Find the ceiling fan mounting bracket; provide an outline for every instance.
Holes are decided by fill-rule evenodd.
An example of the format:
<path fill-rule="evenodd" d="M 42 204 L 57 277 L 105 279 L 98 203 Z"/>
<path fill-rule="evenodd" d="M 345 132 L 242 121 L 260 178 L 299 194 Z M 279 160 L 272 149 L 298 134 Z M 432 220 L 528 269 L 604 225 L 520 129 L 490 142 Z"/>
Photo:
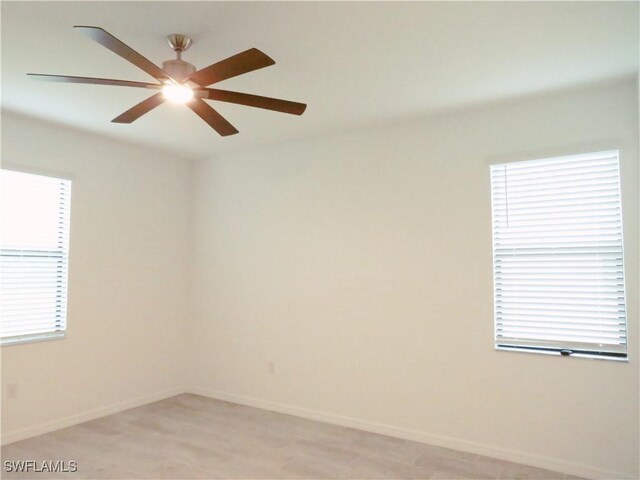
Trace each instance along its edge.
<path fill-rule="evenodd" d="M 188 36 L 183 34 L 171 34 L 166 37 L 169 45 L 175 52 L 179 54 L 187 50 L 191 47 L 193 43 L 192 39 Z"/>

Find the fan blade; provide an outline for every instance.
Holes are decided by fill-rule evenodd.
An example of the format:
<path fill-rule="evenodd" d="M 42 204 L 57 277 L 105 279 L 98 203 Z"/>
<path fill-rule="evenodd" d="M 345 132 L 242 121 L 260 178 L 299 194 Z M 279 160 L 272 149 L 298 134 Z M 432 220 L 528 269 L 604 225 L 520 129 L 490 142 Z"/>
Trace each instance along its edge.
<path fill-rule="evenodd" d="M 82 77 L 59 75 L 40 74 L 32 73 L 27 73 L 27 75 L 35 79 L 40 80 L 56 82 L 104 85 L 122 86 L 157 89 L 162 87 L 162 85 L 157 84 L 132 81 L 87 77 Z"/>
<path fill-rule="evenodd" d="M 90 38 L 128 61 L 158 80 L 165 81 L 176 82 L 166 72 L 156 65 L 115 37 L 99 27 L 91 26 L 74 26 Z"/>
<path fill-rule="evenodd" d="M 307 106 L 306 104 L 278 99 L 243 93 L 209 88 L 204 89 L 207 94 L 207 99 L 232 103 L 275 111 L 288 114 L 301 115 L 305 110 Z"/>
<path fill-rule="evenodd" d="M 259 69 L 275 64 L 274 60 L 256 48 L 252 48 L 204 68 L 183 79 L 183 83 L 189 80 L 203 87 L 230 78 Z"/>
<path fill-rule="evenodd" d="M 222 136 L 232 135 L 238 133 L 238 130 L 209 105 L 200 98 L 195 97 L 190 101 L 185 104 Z"/>
<path fill-rule="evenodd" d="M 154 108 L 162 104 L 166 100 L 161 91 L 156 94 L 139 103 L 112 120 L 113 123 L 122 123 L 129 124 L 136 120 Z"/>

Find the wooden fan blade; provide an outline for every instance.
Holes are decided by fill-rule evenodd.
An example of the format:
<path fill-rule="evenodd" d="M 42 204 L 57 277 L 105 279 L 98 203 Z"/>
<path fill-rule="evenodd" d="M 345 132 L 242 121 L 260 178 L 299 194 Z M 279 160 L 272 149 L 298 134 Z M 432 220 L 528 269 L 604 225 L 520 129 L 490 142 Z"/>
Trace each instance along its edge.
<path fill-rule="evenodd" d="M 305 110 L 307 106 L 306 104 L 278 99 L 243 93 L 209 88 L 204 89 L 207 94 L 207 99 L 232 103 L 275 111 L 288 114 L 301 115 Z"/>
<path fill-rule="evenodd" d="M 112 120 L 113 123 L 122 123 L 129 124 L 136 120 L 154 108 L 162 104 L 166 100 L 161 91 L 156 94 L 139 103 Z"/>
<path fill-rule="evenodd" d="M 238 133 L 238 130 L 209 105 L 200 98 L 195 97 L 190 101 L 185 104 L 222 136 L 232 135 Z"/>
<path fill-rule="evenodd" d="M 183 79 L 183 83 L 189 80 L 203 87 L 230 78 L 259 69 L 275 64 L 274 60 L 256 48 L 252 48 L 204 68 Z"/>
<path fill-rule="evenodd" d="M 84 34 L 90 38 L 123 58 L 149 74 L 158 80 L 176 82 L 166 72 L 124 43 L 100 27 L 90 26 L 75 26 L 74 28 L 78 29 Z"/>
<path fill-rule="evenodd" d="M 81 77 L 61 75 L 38 74 L 34 73 L 28 73 L 26 74 L 34 79 L 55 82 L 88 84 L 105 85 L 122 86 L 157 89 L 163 86 L 159 84 L 148 83 L 133 81 L 86 77 Z"/>

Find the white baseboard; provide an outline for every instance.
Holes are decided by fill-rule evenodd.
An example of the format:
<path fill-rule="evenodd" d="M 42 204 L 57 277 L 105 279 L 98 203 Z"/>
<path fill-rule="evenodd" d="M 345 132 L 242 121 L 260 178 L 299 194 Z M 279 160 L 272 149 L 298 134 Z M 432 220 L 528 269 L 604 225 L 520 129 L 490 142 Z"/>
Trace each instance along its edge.
<path fill-rule="evenodd" d="M 140 406 L 180 394 L 185 393 L 187 389 L 181 388 L 161 392 L 113 404 L 88 411 L 41 424 L 9 432 L 2 432 L 1 444 L 4 445 L 75 425 L 115 413 Z"/>
<path fill-rule="evenodd" d="M 190 393 L 286 414 L 390 436 L 481 455 L 588 478 L 625 479 L 631 480 L 635 478 L 634 474 L 603 470 L 596 467 L 570 462 L 555 458 L 541 456 L 494 446 L 402 428 L 329 413 L 322 412 L 230 393 L 198 387 L 187 389 Z"/>

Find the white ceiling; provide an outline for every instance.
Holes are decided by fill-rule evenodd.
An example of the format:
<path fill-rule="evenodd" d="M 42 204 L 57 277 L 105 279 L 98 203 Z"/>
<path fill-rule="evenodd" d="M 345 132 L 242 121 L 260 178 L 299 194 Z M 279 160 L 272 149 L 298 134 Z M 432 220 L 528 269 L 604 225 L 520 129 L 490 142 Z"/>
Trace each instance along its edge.
<path fill-rule="evenodd" d="M 638 2 L 455 3 L 451 2 L 415 3 L 245 2 L 2 2 L 2 107 L 19 112 L 192 157 L 200 157 L 263 144 L 286 141 L 371 124 L 398 121 L 405 117 L 446 109 L 638 74 Z M 200 68 L 251 47 L 259 48 L 276 60 L 276 65 L 222 82 L 218 87 L 309 103 L 306 113 L 300 117 L 217 102 L 213 104 L 241 133 L 223 139 L 184 106 L 165 104 L 130 125 L 111 124 L 110 120 L 149 95 L 147 90 L 120 87 L 47 83 L 27 79 L 26 72 L 76 75 L 148 81 L 151 77 L 73 29 L 73 24 L 101 26 L 157 64 L 174 56 L 163 40 L 168 33 L 184 33 L 192 36 L 195 44 L 183 57 Z"/>

